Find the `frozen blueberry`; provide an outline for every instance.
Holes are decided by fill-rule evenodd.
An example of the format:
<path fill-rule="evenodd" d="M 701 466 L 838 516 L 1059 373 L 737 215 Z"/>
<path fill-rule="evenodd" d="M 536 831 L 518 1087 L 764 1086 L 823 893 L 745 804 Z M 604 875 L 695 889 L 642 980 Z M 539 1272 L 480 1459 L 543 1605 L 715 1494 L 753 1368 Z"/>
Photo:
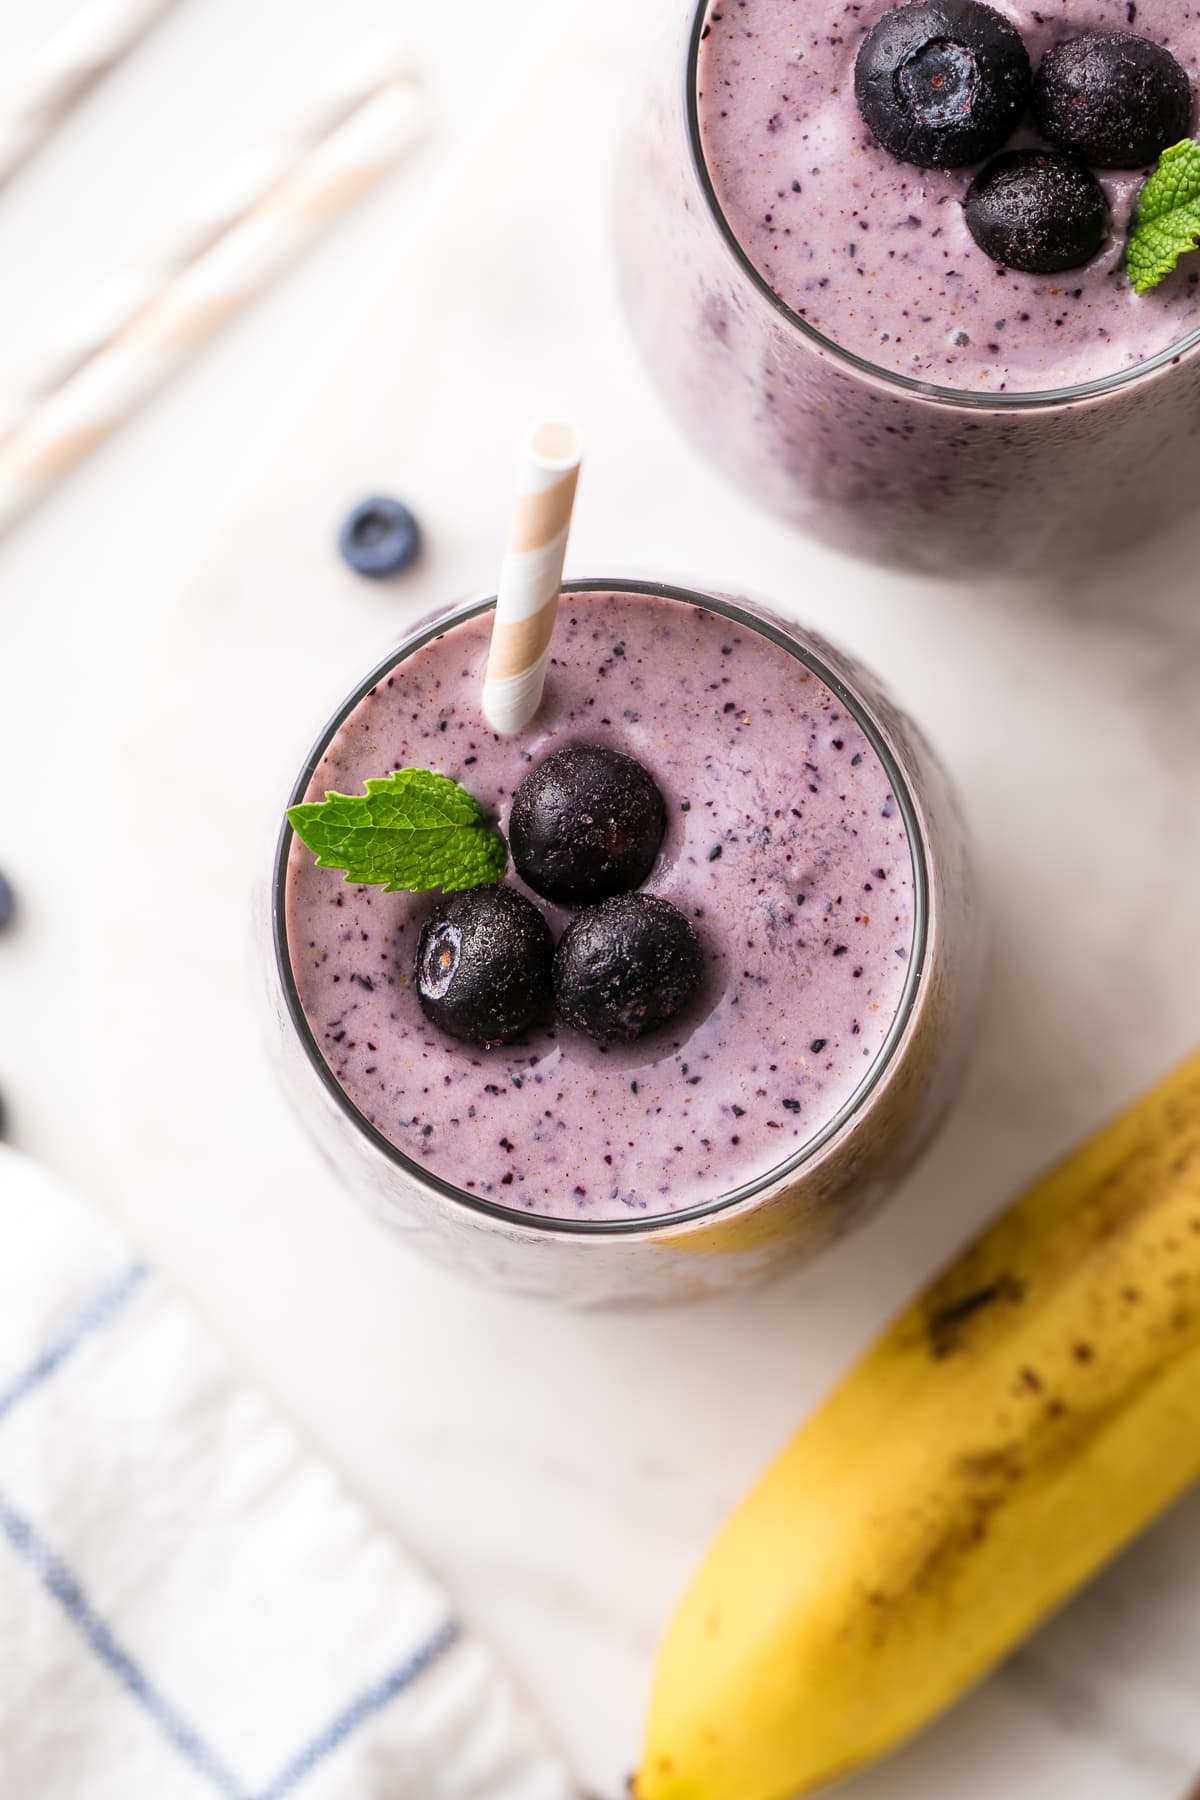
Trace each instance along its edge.
<path fill-rule="evenodd" d="M 345 561 L 359 574 L 377 579 L 403 572 L 417 560 L 421 546 L 420 528 L 412 512 L 398 500 L 384 496 L 374 496 L 360 502 L 345 519 L 339 534 L 339 549 Z"/>
<path fill-rule="evenodd" d="M 1032 79 L 1029 57 L 1020 33 L 1005 17 L 977 0 L 919 0 L 886 13 L 863 40 L 856 62 L 855 91 L 862 117 L 879 144 L 895 158 L 922 167 L 953 168 L 978 162 L 1001 147 L 1017 125 L 1026 106 Z"/>
<path fill-rule="evenodd" d="M 553 958 L 555 995 L 560 1014 L 567 1023 L 600 1042 L 631 1042 L 662 1026 L 682 1012 L 696 994 L 703 975 L 703 952 L 693 927 L 679 910 L 661 897 L 641 893 L 620 895 L 581 913 L 568 927 Z"/>
<path fill-rule="evenodd" d="M 0 930 L 7 928 L 12 922 L 15 911 L 15 900 L 13 890 L 10 883 L 4 874 L 0 870 Z"/>
<path fill-rule="evenodd" d="M 1188 74 L 1169 51 L 1132 32 L 1087 33 L 1058 43 L 1045 55 L 1036 74 L 1033 103 L 1039 127 L 1048 139 L 1097 168 L 1135 169 L 1153 162 L 1165 149 L 1190 135 L 1194 99 Z"/>
<path fill-rule="evenodd" d="M 580 745 L 558 751 L 534 767 L 518 788 L 511 811 L 509 833 L 514 864 L 525 883 L 550 901 L 566 905 L 591 904 L 638 887 L 648 877 L 659 852 L 666 826 L 666 810 L 662 795 L 648 771 L 633 758 L 603 747 Z"/>
<path fill-rule="evenodd" d="M 416 974 L 421 1006 L 430 1019 L 452 1037 L 489 1047 L 513 1041 L 546 1014 L 551 1006 L 553 942 L 545 919 L 532 903 L 512 888 L 487 886 L 445 897 L 437 904 L 422 928 L 417 951 Z"/>
<path fill-rule="evenodd" d="M 1048 273 L 1082 266 L 1093 258 L 1105 242 L 1109 220 L 1108 203 L 1102 188 L 1088 169 L 1074 159 L 1057 152 L 1036 149 L 1005 152 L 991 161 L 973 181 L 964 202 L 967 225 L 978 246 L 995 262 L 1023 272 Z"/>

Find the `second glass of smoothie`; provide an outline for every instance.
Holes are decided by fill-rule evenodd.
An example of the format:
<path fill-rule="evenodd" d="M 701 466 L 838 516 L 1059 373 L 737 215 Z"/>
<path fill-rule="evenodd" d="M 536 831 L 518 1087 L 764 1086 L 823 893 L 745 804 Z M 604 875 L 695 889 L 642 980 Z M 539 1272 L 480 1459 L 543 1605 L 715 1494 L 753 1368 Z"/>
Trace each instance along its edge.
<path fill-rule="evenodd" d="M 414 977 L 417 941 L 432 898 L 349 885 L 285 828 L 277 857 L 274 910 L 283 1040 L 300 1099 L 336 1164 L 380 1202 L 387 1217 L 439 1256 L 507 1287 L 591 1305 L 688 1298 L 729 1288 L 809 1256 L 864 1215 L 899 1178 L 944 1112 L 962 1067 L 979 985 L 979 931 L 963 824 L 947 780 L 926 744 L 864 671 L 817 638 L 750 603 L 663 584 L 593 580 L 564 588 L 541 712 L 525 733 L 501 738 L 486 725 L 480 704 L 494 602 L 485 601 L 432 623 L 390 656 L 337 711 L 295 784 L 294 802 L 361 791 L 364 781 L 402 767 L 432 768 L 467 785 L 505 832 L 514 793 L 529 770 L 564 745 L 603 745 L 639 760 L 666 800 L 668 831 L 645 889 L 673 903 L 692 922 L 705 954 L 702 993 L 684 1016 L 635 1044 L 599 1045 L 551 1017 L 514 1044 L 485 1051 L 444 1035 L 421 1010 Z M 572 915 L 521 889 L 541 907 L 557 939 Z"/>
<path fill-rule="evenodd" d="M 1105 248 L 1084 267 L 1048 276 L 996 265 L 969 236 L 962 203 L 971 171 L 915 167 L 890 156 L 867 131 L 855 100 L 855 60 L 864 36 L 890 7 L 882 0 L 851 6 L 840 0 L 679 0 L 679 19 L 624 149 L 616 210 L 620 270 L 633 329 L 654 375 L 690 437 L 742 487 L 793 521 L 840 546 L 885 563 L 943 574 L 1054 573 L 1136 541 L 1195 507 L 1200 489 L 1200 279 L 1188 259 L 1153 292 L 1137 297 L 1122 268 L 1130 219 L 1146 170 L 1098 171 L 1112 217 Z M 1169 48 L 1195 85 L 1200 58 L 1200 17 L 1177 0 L 1047 0 L 1036 6 L 993 0 L 1023 35 L 1033 66 L 1053 44 L 1086 31 L 1130 30 Z M 1040 141 L 1027 122 L 1010 140 L 1017 146 Z"/>

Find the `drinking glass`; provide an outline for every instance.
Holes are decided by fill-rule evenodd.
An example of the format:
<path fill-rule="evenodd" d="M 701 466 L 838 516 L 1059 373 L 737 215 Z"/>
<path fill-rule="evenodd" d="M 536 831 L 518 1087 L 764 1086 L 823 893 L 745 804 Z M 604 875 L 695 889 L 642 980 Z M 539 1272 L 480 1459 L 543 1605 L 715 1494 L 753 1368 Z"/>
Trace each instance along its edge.
<path fill-rule="evenodd" d="M 615 215 L 618 270 L 632 330 L 650 372 L 687 435 L 738 486 L 788 520 L 837 546 L 884 564 L 942 575 L 1065 573 L 1130 544 L 1192 510 L 1200 497 L 1200 330 L 1139 366 L 1073 387 L 1029 393 L 984 394 L 934 386 L 874 366 L 814 329 L 778 298 L 748 258 L 722 210 L 706 166 L 698 117 L 697 65 L 708 0 L 677 0 L 678 13 L 626 135 L 619 163 Z"/>
<path fill-rule="evenodd" d="M 772 641 L 796 660 L 798 676 L 818 676 L 859 725 L 887 774 L 906 831 L 912 862 L 915 928 L 901 999 L 886 1040 L 856 1091 L 810 1140 L 774 1168 L 677 1213 L 621 1219 L 551 1218 L 511 1209 L 443 1180 L 398 1149 L 359 1112 L 330 1070 L 300 1002 L 288 938 L 287 893 L 289 858 L 301 852 L 286 821 L 277 844 L 272 881 L 273 990 L 281 1071 L 304 1119 L 335 1168 L 395 1229 L 445 1263 L 504 1288 L 579 1305 L 626 1305 L 695 1298 L 753 1281 L 805 1260 L 868 1214 L 895 1185 L 943 1118 L 962 1073 L 974 1023 L 981 973 L 981 931 L 966 829 L 948 778 L 924 738 L 864 669 L 820 638 L 754 602 L 669 584 L 617 578 L 567 582 L 563 595 L 612 591 L 706 609 Z M 293 784 L 290 805 L 302 801 L 333 736 L 369 691 L 390 684 L 401 694 L 406 662 L 434 638 L 495 607 L 490 597 L 430 620 L 368 673 L 323 729 Z"/>

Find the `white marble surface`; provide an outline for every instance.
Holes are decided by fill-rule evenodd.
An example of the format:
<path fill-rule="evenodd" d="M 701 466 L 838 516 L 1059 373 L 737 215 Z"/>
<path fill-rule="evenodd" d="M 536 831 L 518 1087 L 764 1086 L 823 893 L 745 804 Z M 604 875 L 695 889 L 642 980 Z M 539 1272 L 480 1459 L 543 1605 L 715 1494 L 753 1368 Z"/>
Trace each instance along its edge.
<path fill-rule="evenodd" d="M 27 925 L 0 958 L 0 1068 L 21 1142 L 104 1192 L 311 1435 L 424 1554 L 519 1669 L 599 1800 L 616 1800 L 634 1755 L 654 1634 L 689 1565 L 726 1507 L 912 1287 L 1039 1166 L 1194 1043 L 1200 1006 L 1196 895 L 1200 879 L 1200 618 L 1194 601 L 1200 522 L 1068 589 L 935 586 L 864 569 L 801 542 L 724 488 L 680 440 L 636 367 L 617 314 L 607 248 L 608 162 L 645 42 L 646 0 L 573 9 L 525 0 L 519 21 L 465 1 L 401 9 L 429 65 L 442 126 L 426 157 L 356 219 L 299 283 L 211 359 L 0 554 L 0 747 L 18 778 L 0 844 L 27 897 Z M 424 610 L 489 582 L 503 530 L 513 441 L 529 415 L 562 407 L 579 419 L 591 446 L 570 571 L 645 567 L 759 589 L 873 662 L 925 724 L 963 781 L 995 918 L 995 969 L 980 1052 L 951 1129 L 884 1218 L 820 1264 L 766 1294 L 658 1316 L 575 1317 L 479 1293 L 417 1262 L 349 1203 L 275 1097 L 250 956 L 275 816 L 301 750 L 348 683 Z M 1068 1784 L 1091 1800 L 1180 1800 L 1200 1765 L 1200 1497 L 1185 1504 L 953 1716 L 894 1761 L 846 1789 L 861 1800 L 1048 1800 Z M 378 591 L 344 573 L 329 547 L 343 505 L 375 486 L 407 495 L 426 521 L 431 554 L 415 578 Z M 247 497 L 224 519 L 255 431 L 270 439 Z M 46 796 L 68 779 L 80 811 L 65 833 Z M 276 1 L 241 0 L 259 30 Z M 183 35 L 195 3 L 163 30 Z"/>

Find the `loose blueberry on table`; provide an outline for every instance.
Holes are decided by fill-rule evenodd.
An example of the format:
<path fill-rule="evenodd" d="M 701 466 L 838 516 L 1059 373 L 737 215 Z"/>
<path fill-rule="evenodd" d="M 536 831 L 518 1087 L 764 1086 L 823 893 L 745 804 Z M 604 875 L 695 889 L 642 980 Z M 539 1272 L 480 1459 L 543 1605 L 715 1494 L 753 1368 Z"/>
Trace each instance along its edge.
<path fill-rule="evenodd" d="M 542 897 L 563 905 L 590 904 L 639 887 L 649 875 L 658 856 L 666 826 L 666 809 L 662 796 L 648 771 L 631 757 L 604 747 L 581 745 L 563 749 L 540 762 L 523 781 L 513 801 L 509 830 L 513 861 L 523 880 Z"/>
<path fill-rule="evenodd" d="M 345 519 L 339 533 L 339 549 L 346 563 L 357 573 L 372 579 L 380 579 L 403 572 L 416 563 L 421 547 L 420 528 L 412 512 L 401 501 L 385 496 L 374 496 L 360 502 Z"/>

